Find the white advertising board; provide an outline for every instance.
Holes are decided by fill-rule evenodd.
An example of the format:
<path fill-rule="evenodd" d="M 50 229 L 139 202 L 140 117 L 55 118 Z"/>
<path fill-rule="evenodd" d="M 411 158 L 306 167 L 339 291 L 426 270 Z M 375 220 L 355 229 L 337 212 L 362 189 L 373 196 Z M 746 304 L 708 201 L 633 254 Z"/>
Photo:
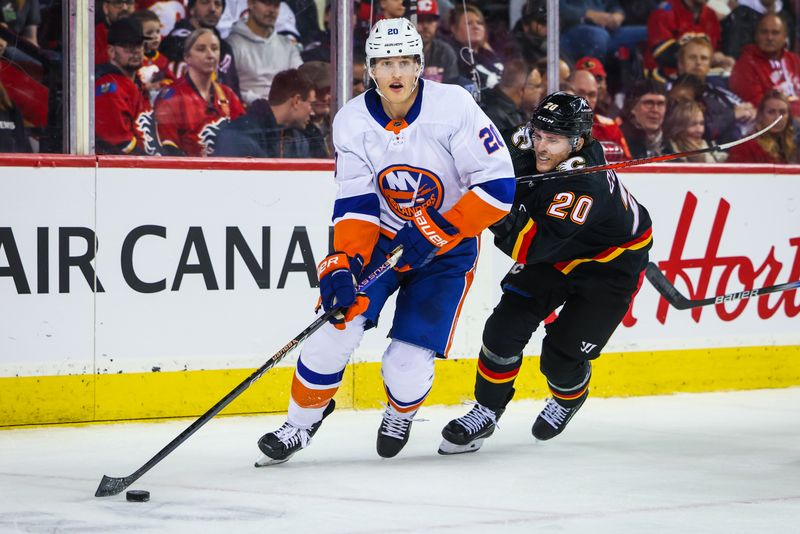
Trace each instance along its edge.
<path fill-rule="evenodd" d="M 0 187 L 0 376 L 190 370 L 256 367 L 312 321 L 317 294 L 313 268 L 328 250 L 330 218 L 335 190 L 330 171 L 268 171 L 111 168 L 85 169 L 37 169 L 4 167 Z M 718 173 L 694 172 L 691 166 L 683 166 L 670 173 L 623 173 L 624 183 L 650 212 L 654 222 L 654 245 L 650 256 L 687 296 L 698 298 L 800 279 L 800 175 L 743 174 L 722 166 Z M 796 291 L 761 296 L 755 299 L 687 311 L 670 310 L 646 281 L 627 319 L 617 331 L 605 351 L 631 351 L 800 344 L 800 301 Z M 512 263 L 493 248 L 487 231 L 476 278 L 463 310 L 450 357 L 476 357 L 484 321 L 499 298 L 499 281 Z M 394 308 L 389 304 L 376 331 L 369 332 L 354 356 L 354 361 L 379 361 Z M 11 274 L 21 262 L 31 293 L 20 291 L 19 277 Z M 542 329 L 533 338 L 525 354 L 539 354 Z M 97 236 L 96 259 L 87 254 L 86 236 Z M 49 251 L 49 272 L 42 275 L 40 253 L 43 247 Z M 37 278 L 49 280 L 48 291 L 37 291 Z M 50 239 L 45 248 L 38 239 L 45 228 Z M 85 280 L 97 274 L 97 291 Z M 59 253 L 59 237 L 70 246 Z"/>

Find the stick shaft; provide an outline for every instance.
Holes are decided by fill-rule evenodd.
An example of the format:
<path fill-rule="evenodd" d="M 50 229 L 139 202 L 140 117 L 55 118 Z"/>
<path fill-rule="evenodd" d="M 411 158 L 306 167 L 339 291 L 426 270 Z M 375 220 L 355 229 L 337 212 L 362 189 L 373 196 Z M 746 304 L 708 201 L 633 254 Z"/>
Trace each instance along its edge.
<path fill-rule="evenodd" d="M 332 309 L 316 318 L 312 323 L 285 345 L 262 365 L 170 442 L 132 474 L 125 477 L 109 477 L 104 475 L 95 494 L 96 497 L 116 495 L 124 490 L 167 456 L 247 389 L 265 373 L 273 367 L 298 345 L 322 326 L 340 310 Z M 402 248 L 398 247 L 390 255 L 387 261 L 366 277 L 357 287 L 357 291 L 362 291 L 368 287 L 381 276 L 393 268 L 402 253 Z"/>

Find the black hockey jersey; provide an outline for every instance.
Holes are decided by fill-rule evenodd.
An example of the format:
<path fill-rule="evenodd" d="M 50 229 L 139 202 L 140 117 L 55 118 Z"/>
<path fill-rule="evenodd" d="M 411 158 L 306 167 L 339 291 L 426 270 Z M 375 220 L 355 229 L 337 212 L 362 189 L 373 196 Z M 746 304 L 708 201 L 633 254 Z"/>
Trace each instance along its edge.
<path fill-rule="evenodd" d="M 646 209 L 628 192 L 614 171 L 603 171 L 570 177 L 550 180 L 530 186 L 519 183 L 512 209 L 508 215 L 489 229 L 495 234 L 495 245 L 519 264 L 549 263 L 566 275 L 590 261 L 593 265 L 610 262 L 626 254 L 638 268 L 652 243 L 651 219 Z M 533 146 L 524 125 L 503 135 L 510 150 L 516 177 L 537 174 Z M 559 169 L 601 165 L 606 163 L 601 144 L 592 140 L 583 149 L 560 165 Z"/>

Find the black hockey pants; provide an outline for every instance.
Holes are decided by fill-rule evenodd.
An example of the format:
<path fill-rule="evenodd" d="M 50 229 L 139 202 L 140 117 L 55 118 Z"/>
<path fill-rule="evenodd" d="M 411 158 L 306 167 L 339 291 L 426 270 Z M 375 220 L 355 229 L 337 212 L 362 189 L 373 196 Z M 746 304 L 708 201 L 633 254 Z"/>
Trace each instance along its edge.
<path fill-rule="evenodd" d="M 567 395 L 584 390 L 588 383 L 590 368 L 588 361 L 598 357 L 612 334 L 624 317 L 641 281 L 640 274 L 647 261 L 647 253 L 625 258 L 625 262 L 614 266 L 587 263 L 566 276 L 548 264 L 515 265 L 502 281 L 503 294 L 500 301 L 487 321 L 483 333 L 483 346 L 480 352 L 475 390 L 476 401 L 492 409 L 503 408 L 513 395 L 513 385 L 522 362 L 522 352 L 539 324 L 563 304 L 556 320 L 547 325 L 541 352 L 540 369 L 547 379 L 552 393 Z"/>

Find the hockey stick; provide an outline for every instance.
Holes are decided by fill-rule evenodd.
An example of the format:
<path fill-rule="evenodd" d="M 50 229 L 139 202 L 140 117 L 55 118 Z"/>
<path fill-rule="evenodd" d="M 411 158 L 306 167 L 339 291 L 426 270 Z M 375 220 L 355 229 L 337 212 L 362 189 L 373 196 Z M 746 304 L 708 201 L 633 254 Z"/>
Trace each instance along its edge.
<path fill-rule="evenodd" d="M 800 288 L 800 280 L 772 286 L 727 294 L 704 299 L 690 300 L 680 293 L 653 262 L 649 262 L 646 269 L 646 276 L 648 280 L 665 299 L 671 305 L 677 309 L 682 310 L 750 298 L 765 294 L 790 290 Z"/>
<path fill-rule="evenodd" d="M 299 334 L 276 353 L 263 365 L 255 371 L 199 418 L 143 465 L 133 473 L 125 477 L 115 477 L 103 476 L 94 497 L 104 497 L 118 494 L 127 488 L 168 455 L 248 388 L 266 372 L 276 365 L 283 357 L 322 326 L 340 310 L 333 309 L 321 315 Z M 394 267 L 402 254 L 402 247 L 397 247 L 383 264 L 365 278 L 357 287 L 357 291 L 362 291 L 368 287 L 384 274 Z"/>
<path fill-rule="evenodd" d="M 603 171 L 611 170 L 687 157 L 691 157 L 706 153 L 726 150 L 754 139 L 764 134 L 777 124 L 784 116 L 780 116 L 772 123 L 761 130 L 740 139 L 719 145 L 712 143 L 709 147 L 695 150 L 637 159 L 594 166 L 560 171 L 553 171 L 541 174 L 522 176 L 517 178 L 518 183 L 532 186 L 536 183 L 559 178 L 569 177 Z"/>

